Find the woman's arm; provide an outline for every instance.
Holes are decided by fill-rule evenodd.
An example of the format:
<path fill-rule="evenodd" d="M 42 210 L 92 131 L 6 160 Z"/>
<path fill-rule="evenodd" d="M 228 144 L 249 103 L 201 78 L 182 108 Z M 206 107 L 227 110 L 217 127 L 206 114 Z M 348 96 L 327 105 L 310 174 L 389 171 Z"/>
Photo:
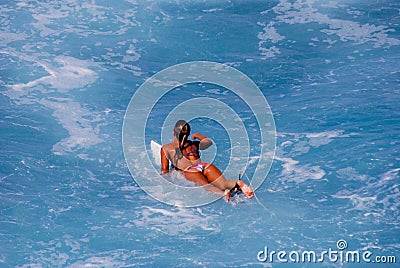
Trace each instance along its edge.
<path fill-rule="evenodd" d="M 200 140 L 199 147 L 200 150 L 204 150 L 211 146 L 213 144 L 211 139 L 207 138 L 206 136 L 202 135 L 199 133 L 195 133 L 192 135 L 192 139 L 196 139 L 196 138 Z"/>
<path fill-rule="evenodd" d="M 164 146 L 163 146 L 160 151 L 161 157 L 161 172 L 162 174 L 169 173 L 169 162 L 168 158 L 165 153 L 164 150 Z"/>

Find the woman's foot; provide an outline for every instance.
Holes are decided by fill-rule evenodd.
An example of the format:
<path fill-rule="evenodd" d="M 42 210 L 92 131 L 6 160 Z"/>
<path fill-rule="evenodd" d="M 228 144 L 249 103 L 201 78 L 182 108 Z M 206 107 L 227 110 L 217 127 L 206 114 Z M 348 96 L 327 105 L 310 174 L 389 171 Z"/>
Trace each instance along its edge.
<path fill-rule="evenodd" d="M 232 192 L 234 192 L 241 191 L 246 197 L 250 199 L 254 197 L 254 193 L 251 187 L 250 187 L 240 180 L 238 180 L 234 188 L 230 189 L 231 190 L 226 189 L 224 193 L 224 194 L 226 198 L 227 202 L 231 202 L 231 196 Z"/>
<path fill-rule="evenodd" d="M 254 197 L 254 193 L 251 187 L 245 184 L 242 180 L 238 180 L 237 182 L 237 186 L 238 185 L 245 196 L 250 199 Z"/>
<path fill-rule="evenodd" d="M 227 202 L 231 202 L 232 201 L 231 198 L 231 191 L 227 189 L 226 189 L 224 193 L 225 197 Z"/>

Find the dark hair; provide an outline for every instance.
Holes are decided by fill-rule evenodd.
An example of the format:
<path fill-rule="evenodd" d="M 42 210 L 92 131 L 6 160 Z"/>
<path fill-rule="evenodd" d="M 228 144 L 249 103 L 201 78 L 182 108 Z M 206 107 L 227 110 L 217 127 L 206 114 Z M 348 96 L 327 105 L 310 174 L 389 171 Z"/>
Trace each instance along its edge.
<path fill-rule="evenodd" d="M 186 136 L 186 139 L 190 134 L 190 130 L 191 132 L 190 125 L 184 120 L 178 120 L 175 125 L 174 130 L 174 134 L 180 143 L 181 142 L 184 140 L 184 136 Z"/>

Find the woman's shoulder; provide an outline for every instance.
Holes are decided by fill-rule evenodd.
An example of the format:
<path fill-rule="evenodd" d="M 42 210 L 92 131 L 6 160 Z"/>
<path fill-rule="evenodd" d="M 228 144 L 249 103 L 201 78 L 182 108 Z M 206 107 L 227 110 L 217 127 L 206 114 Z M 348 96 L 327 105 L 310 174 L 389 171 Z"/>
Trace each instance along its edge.
<path fill-rule="evenodd" d="M 167 150 L 175 149 L 173 148 L 175 147 L 173 142 L 170 143 L 162 145 L 162 149 Z"/>

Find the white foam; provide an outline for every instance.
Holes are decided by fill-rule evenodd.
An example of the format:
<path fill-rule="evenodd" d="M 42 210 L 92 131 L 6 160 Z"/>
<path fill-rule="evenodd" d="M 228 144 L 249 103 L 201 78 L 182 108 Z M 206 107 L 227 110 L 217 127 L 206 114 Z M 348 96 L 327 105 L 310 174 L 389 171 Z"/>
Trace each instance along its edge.
<path fill-rule="evenodd" d="M 273 43 L 276 43 L 284 39 L 285 39 L 285 37 L 279 34 L 274 26 L 275 23 L 274 22 L 270 22 L 269 24 L 264 27 L 263 28 L 263 32 L 258 33 L 258 37 L 261 41 L 266 42 L 264 41 L 269 41 Z M 257 24 L 262 25 L 264 24 L 259 22 L 259 23 Z"/>
<path fill-rule="evenodd" d="M 375 48 L 386 46 L 391 46 L 400 45 L 400 40 L 389 36 L 388 32 L 394 32 L 395 30 L 382 25 L 363 24 L 355 21 L 330 18 L 328 15 L 320 13 L 315 6 L 315 1 L 311 0 L 299 1 L 291 2 L 287 0 L 281 0 L 278 5 L 272 8 L 272 12 L 276 13 L 276 17 L 265 26 L 264 22 L 259 22 L 258 25 L 263 26 L 263 32 L 258 34 L 259 41 L 259 49 L 264 59 L 274 57 L 280 53 L 279 49 L 271 44 L 276 43 L 286 38 L 279 33 L 273 25 L 280 23 L 292 24 L 300 24 L 317 23 L 323 25 L 327 25 L 327 28 L 320 30 L 323 33 L 327 34 L 328 36 L 335 35 L 343 42 L 351 41 L 357 44 L 372 43 Z M 339 8 L 338 4 L 332 1 L 322 6 L 326 7 Z M 261 14 L 267 14 L 270 10 L 261 12 Z"/>
<path fill-rule="evenodd" d="M 347 138 L 355 135 L 354 133 L 344 134 L 344 130 L 333 130 L 335 131 L 313 132 L 296 133 L 282 132 L 277 132 L 277 137 L 282 137 L 286 139 L 292 136 L 292 139 L 284 141 L 281 145 L 281 147 L 295 146 L 297 149 L 297 151 L 301 151 L 308 152 L 309 148 L 304 148 L 300 149 L 299 142 L 303 141 L 302 145 L 307 147 L 311 146 L 317 148 L 323 145 L 326 145 L 333 141 L 336 138 Z"/>
<path fill-rule="evenodd" d="M 368 176 L 366 175 L 362 175 L 357 172 L 355 168 L 351 167 L 347 167 L 347 168 L 340 169 L 336 171 L 337 174 L 339 178 L 348 180 L 363 181 L 367 180 L 368 178 Z"/>
<path fill-rule="evenodd" d="M 340 199 L 348 199 L 351 201 L 352 207 L 348 208 L 347 211 L 357 210 L 358 211 L 364 211 L 366 216 L 380 217 L 386 219 L 384 216 L 394 212 L 398 214 L 400 207 L 400 185 L 393 180 L 400 178 L 399 177 L 400 168 L 396 168 L 383 173 L 377 178 L 360 174 L 359 177 L 360 184 L 359 188 L 352 190 L 342 190 L 331 196 Z M 358 174 L 353 168 L 347 168 L 343 170 L 351 170 L 354 176 Z M 350 178 L 354 180 L 358 178 Z M 389 217 L 387 220 L 391 220 Z"/>
<path fill-rule="evenodd" d="M 52 63 L 42 60 L 36 61 L 35 57 L 27 57 L 16 54 L 17 57 L 21 56 L 24 60 L 33 61 L 44 69 L 49 74 L 25 83 L 9 85 L 9 90 L 2 92 L 8 97 L 21 104 L 28 104 L 39 103 L 48 108 L 53 109 L 53 115 L 56 119 L 68 132 L 69 136 L 56 143 L 53 147 L 53 152 L 57 154 L 62 154 L 73 151 L 78 148 L 88 147 L 99 143 L 103 141 L 99 136 L 99 129 L 92 125 L 99 120 L 92 113 L 87 110 L 79 103 L 74 101 L 69 98 L 61 97 L 48 99 L 41 97 L 43 99 L 34 98 L 30 93 L 34 91 L 41 91 L 44 95 L 51 91 L 55 91 L 62 94 L 67 93 L 71 90 L 76 89 L 83 90 L 87 86 L 95 82 L 98 77 L 97 73 L 90 68 L 94 67 L 98 68 L 97 64 L 90 61 L 86 61 L 67 56 L 57 56 Z M 83 159 L 86 156 L 81 155 Z"/>
<path fill-rule="evenodd" d="M 212 94 L 218 95 L 222 95 L 225 96 L 230 92 L 227 90 L 222 91 L 219 89 L 207 89 L 206 92 L 208 92 Z"/>
<path fill-rule="evenodd" d="M 263 55 L 262 59 L 271 58 L 272 58 L 281 53 L 279 49 L 279 48 L 275 47 L 277 46 L 272 46 L 268 48 L 265 48 L 261 46 L 259 46 L 259 50 L 260 50 L 262 57 Z"/>
<path fill-rule="evenodd" d="M 86 119 L 91 117 L 92 113 L 83 108 L 79 103 L 68 100 L 66 101 L 53 99 L 53 101 L 45 100 L 41 100 L 40 103 L 47 107 L 53 109 L 53 115 L 56 119 L 68 132 L 69 136 L 56 143 L 53 147 L 53 152 L 56 154 L 63 154 L 68 153 L 80 148 L 86 148 L 104 141 L 98 135 L 99 129 L 98 129 L 92 125 L 92 120 Z"/>
<path fill-rule="evenodd" d="M 281 175 L 285 181 L 293 181 L 297 183 L 301 183 L 311 179 L 312 180 L 320 180 L 325 176 L 326 172 L 322 168 L 318 166 L 306 165 L 300 165 L 298 161 L 288 157 L 283 157 L 275 156 L 275 160 L 283 162 L 282 166 L 283 168 Z"/>
<path fill-rule="evenodd" d="M 335 138 L 346 138 L 352 136 L 352 134 L 344 134 L 344 130 L 338 130 L 336 131 L 331 131 L 316 133 L 305 133 L 305 135 L 309 140 L 309 144 L 314 147 L 320 147 L 318 146 L 329 144 Z"/>
<path fill-rule="evenodd" d="M 52 20 L 55 19 L 64 17 L 68 15 L 67 12 L 63 13 L 59 10 L 52 8 L 52 10 L 47 13 L 35 12 L 30 13 L 35 20 L 32 24 L 33 27 L 40 31 L 40 35 L 41 37 L 45 37 L 51 35 L 56 35 L 58 34 L 58 30 L 52 29 L 48 27 L 47 26 L 52 24 Z"/>
<path fill-rule="evenodd" d="M 354 134 L 344 134 L 344 131 L 340 130 L 334 131 L 297 133 L 279 132 L 277 133 L 277 137 L 284 139 L 277 148 L 275 157 L 274 159 L 282 162 L 282 171 L 281 176 L 286 181 L 292 181 L 297 183 L 301 183 L 310 180 L 319 180 L 323 179 L 326 173 L 320 166 L 307 164 L 302 164 L 300 160 L 296 160 L 292 157 L 309 153 L 311 147 L 317 148 L 330 143 L 336 138 L 351 137 Z"/>
<path fill-rule="evenodd" d="M 130 43 L 129 48 L 126 52 L 127 55 L 124 55 L 122 61 L 125 62 L 134 62 L 140 59 L 140 55 L 136 50 L 134 45 Z"/>
<path fill-rule="evenodd" d="M 202 10 L 202 12 L 208 13 L 212 13 L 224 10 L 220 8 L 214 8 L 212 9 Z"/>
<path fill-rule="evenodd" d="M 382 180 L 382 182 L 386 182 L 391 180 L 398 179 L 399 177 L 400 168 L 395 168 L 397 169 L 390 170 L 386 172 L 381 176 Z"/>
<path fill-rule="evenodd" d="M 53 88 L 62 93 L 67 92 L 72 89 L 76 89 L 78 88 L 82 90 L 86 86 L 93 83 L 97 80 L 98 76 L 96 72 L 89 68 L 93 67 L 97 65 L 89 61 L 80 60 L 72 57 L 64 56 L 57 56 L 52 64 L 44 61 L 39 61 L 38 64 L 44 68 L 48 73 L 49 75 L 24 83 L 9 85 L 13 90 L 22 91 L 31 88 L 40 84 L 48 85 Z"/>
<path fill-rule="evenodd" d="M 120 267 L 127 266 L 128 264 L 118 260 L 124 256 L 115 256 L 115 254 L 111 254 L 111 251 L 107 253 L 112 255 L 110 256 L 95 256 L 89 257 L 84 261 L 79 261 L 75 263 L 67 266 L 71 268 L 76 267 Z"/>
<path fill-rule="evenodd" d="M 220 232 L 219 228 L 212 223 L 212 217 L 204 214 L 201 210 L 195 209 L 174 208 L 168 210 L 160 208 L 145 207 L 138 212 L 141 218 L 134 221 L 134 224 L 139 227 L 150 227 L 155 230 L 171 235 L 178 235 L 183 233 L 187 234 L 200 229 L 205 231 Z"/>

